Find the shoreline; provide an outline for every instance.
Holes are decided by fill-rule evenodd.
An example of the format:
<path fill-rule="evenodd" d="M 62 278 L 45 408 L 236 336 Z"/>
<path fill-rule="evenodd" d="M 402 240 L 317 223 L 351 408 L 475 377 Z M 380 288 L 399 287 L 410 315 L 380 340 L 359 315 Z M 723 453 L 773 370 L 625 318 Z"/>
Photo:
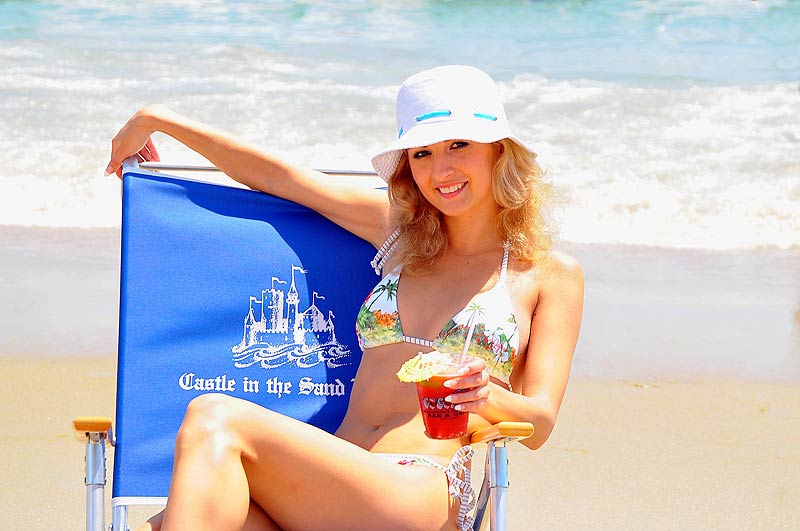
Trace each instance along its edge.
<path fill-rule="evenodd" d="M 586 284 L 583 324 L 571 371 L 575 378 L 698 380 L 705 376 L 800 383 L 800 250 L 759 249 L 744 251 L 703 251 L 562 242 L 558 248 L 578 259 L 584 269 Z M 0 226 L 0 317 L 6 325 L 0 339 L 0 355 L 53 357 L 106 356 L 116 352 L 119 304 L 120 228 L 64 229 Z"/>
<path fill-rule="evenodd" d="M 800 250 L 758 249 L 743 251 L 688 250 L 610 245 L 577 245 L 565 243 L 562 248 L 582 262 L 586 280 L 585 303 L 582 327 L 573 365 L 573 374 L 580 377 L 658 378 L 672 380 L 697 380 L 705 377 L 800 382 Z"/>

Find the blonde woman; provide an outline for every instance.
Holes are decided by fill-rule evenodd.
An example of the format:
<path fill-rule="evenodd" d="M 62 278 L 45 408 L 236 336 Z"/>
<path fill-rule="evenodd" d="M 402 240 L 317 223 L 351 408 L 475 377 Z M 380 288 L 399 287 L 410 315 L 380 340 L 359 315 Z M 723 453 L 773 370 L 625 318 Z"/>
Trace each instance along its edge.
<path fill-rule="evenodd" d="M 230 396 L 207 394 L 192 400 L 178 434 L 172 480 L 166 510 L 146 523 L 144 529 L 334 529 L 470 530 L 474 493 L 466 481 L 472 449 L 462 439 L 434 440 L 425 435 L 414 386 L 399 382 L 395 374 L 403 363 L 420 351 L 443 350 L 470 340 L 473 360 L 445 385 L 454 391 L 447 399 L 469 415 L 470 431 L 501 420 L 530 421 L 536 426 L 535 436 L 523 443 L 535 450 L 550 436 L 565 390 L 581 320 L 583 293 L 582 270 L 573 259 L 552 251 L 546 212 L 549 189 L 530 149 L 511 132 L 497 88 L 489 76 L 472 67 L 444 66 L 417 73 L 402 84 L 397 97 L 398 137 L 372 159 L 377 173 L 387 181 L 389 193 L 334 181 L 317 172 L 287 164 L 228 135 L 156 105 L 138 111 L 114 137 L 108 172 L 120 174 L 122 160 L 135 154 L 142 160 L 159 160 L 150 135 L 157 131 L 177 139 L 247 186 L 306 205 L 378 248 L 374 266 L 383 275 L 365 302 L 357 327 L 363 354 L 344 421 L 334 435 Z M 369 319 L 378 307 L 385 319 Z"/>

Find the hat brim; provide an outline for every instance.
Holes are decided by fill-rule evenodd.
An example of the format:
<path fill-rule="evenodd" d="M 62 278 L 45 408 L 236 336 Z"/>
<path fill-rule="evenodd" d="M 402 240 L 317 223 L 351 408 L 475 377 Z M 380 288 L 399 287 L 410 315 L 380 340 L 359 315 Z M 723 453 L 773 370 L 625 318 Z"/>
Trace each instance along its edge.
<path fill-rule="evenodd" d="M 463 121 L 445 120 L 431 123 L 419 124 L 393 142 L 373 156 L 372 164 L 377 173 L 383 180 L 387 181 L 397 168 L 403 152 L 407 149 L 431 145 L 448 140 L 465 140 L 482 143 L 492 143 L 506 138 L 514 142 L 529 152 L 535 153 L 512 133 L 506 122 L 494 124 L 478 123 L 474 120 Z"/>

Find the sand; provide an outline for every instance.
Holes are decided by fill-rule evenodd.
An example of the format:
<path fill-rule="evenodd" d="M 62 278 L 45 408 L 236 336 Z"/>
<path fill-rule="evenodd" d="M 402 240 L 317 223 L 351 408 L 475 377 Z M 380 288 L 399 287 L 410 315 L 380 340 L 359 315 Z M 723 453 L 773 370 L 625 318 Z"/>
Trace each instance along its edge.
<path fill-rule="evenodd" d="M 800 324 L 795 318 L 800 307 L 800 251 L 701 252 L 622 247 L 574 246 L 568 250 L 582 261 L 587 277 L 586 314 L 569 387 L 554 434 L 542 449 L 532 453 L 518 445 L 511 449 L 511 529 L 587 530 L 602 529 L 800 529 Z M 0 487 L 3 529 L 81 529 L 84 525 L 83 444 L 73 438 L 70 421 L 77 415 L 114 415 L 118 255 L 118 230 L 34 229 L 0 227 L 0 404 L 0 460 L 5 480 Z M 132 526 L 141 522 L 151 509 L 136 509 L 131 516 Z M 109 472 L 113 462 L 113 449 L 109 453 Z"/>
<path fill-rule="evenodd" d="M 511 448 L 510 529 L 588 530 L 593 529 L 797 529 L 800 514 L 800 385 L 726 380 L 685 382 L 655 382 L 576 380 L 570 384 L 555 432 L 543 449 L 531 453 L 519 445 Z M 36 360 L 0 359 L 1 388 L 0 443 L 5 480 L 0 487 L 6 529 L 80 529 L 84 527 L 83 445 L 72 436 L 70 421 L 80 414 L 114 415 L 114 360 L 108 357 Z M 140 508 L 132 512 L 131 524 L 139 524 L 152 509 Z M 109 453 L 109 471 L 113 462 L 113 449 Z"/>
<path fill-rule="evenodd" d="M 515 469 L 512 480 L 523 482 L 535 526 L 526 526 L 523 514 L 516 514 L 521 529 L 764 529 L 797 529 L 800 522 L 800 392 L 799 386 L 725 380 L 709 380 L 690 382 L 632 382 L 572 381 L 555 432 L 546 445 L 531 458 L 522 457 L 519 472 Z"/>

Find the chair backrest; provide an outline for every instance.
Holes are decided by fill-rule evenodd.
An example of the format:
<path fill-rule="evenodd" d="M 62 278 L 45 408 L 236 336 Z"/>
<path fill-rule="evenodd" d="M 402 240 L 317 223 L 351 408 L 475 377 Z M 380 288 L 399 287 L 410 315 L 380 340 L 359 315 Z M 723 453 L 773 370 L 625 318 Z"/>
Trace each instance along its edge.
<path fill-rule="evenodd" d="M 117 444 L 114 458 L 113 497 L 160 497 L 167 496 L 175 435 L 189 401 L 203 392 L 221 392 L 244 398 L 334 432 L 346 411 L 353 379 L 362 355 L 353 328 L 360 305 L 377 279 L 369 264 L 375 248 L 305 207 L 258 192 L 188 180 L 139 170 L 128 170 L 123 179 L 122 259 L 116 425 Z"/>

